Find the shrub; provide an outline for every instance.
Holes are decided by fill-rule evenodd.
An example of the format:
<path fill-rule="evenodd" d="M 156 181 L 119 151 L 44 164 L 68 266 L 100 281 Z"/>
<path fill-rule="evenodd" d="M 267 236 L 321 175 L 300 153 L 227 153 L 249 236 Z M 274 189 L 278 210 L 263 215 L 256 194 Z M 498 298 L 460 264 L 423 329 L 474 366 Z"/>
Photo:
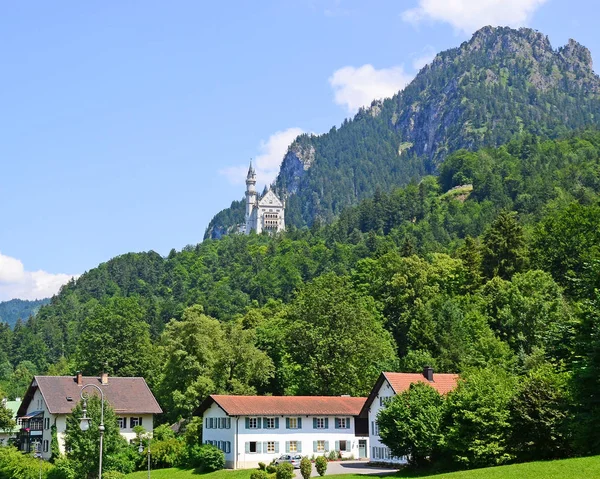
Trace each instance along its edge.
<path fill-rule="evenodd" d="M 168 439 L 163 441 L 156 441 L 152 443 L 152 449 L 151 460 L 153 468 L 164 468 L 173 467 L 182 463 L 185 455 L 185 445 L 183 442 L 176 439 Z"/>
<path fill-rule="evenodd" d="M 264 471 L 266 471 L 266 464 L 262 462 L 259 462 L 258 465 L 258 469 Z"/>
<path fill-rule="evenodd" d="M 252 472 L 250 476 L 250 479 L 268 479 L 268 475 L 266 471 L 264 470 L 259 469 Z"/>
<path fill-rule="evenodd" d="M 266 472 L 270 474 L 272 474 L 276 472 L 278 467 L 272 464 L 271 464 L 266 467 Z"/>
<path fill-rule="evenodd" d="M 286 462 L 279 465 L 276 470 L 276 479 L 293 479 L 294 475 L 294 469 L 291 463 Z"/>
<path fill-rule="evenodd" d="M 153 438 L 156 440 L 161 441 L 175 438 L 175 433 L 168 425 L 164 424 L 157 427 L 153 429 Z"/>
<path fill-rule="evenodd" d="M 327 468 L 327 464 L 328 462 L 325 456 L 318 456 L 315 461 L 315 467 L 317 471 L 317 472 L 320 476 L 324 476 L 326 472 Z"/>
<path fill-rule="evenodd" d="M 200 446 L 198 456 L 200 464 L 200 469 L 204 472 L 210 472 L 218 470 L 223 469 L 225 465 L 225 456 L 223 452 L 215 446 L 207 444 Z"/>
<path fill-rule="evenodd" d="M 327 457 L 329 459 L 327 460 L 333 461 L 337 460 L 339 457 L 338 452 L 334 450 L 331 450 Z"/>
<path fill-rule="evenodd" d="M 12 446 L 0 446 L 0 478 L 37 478 L 40 470 L 40 461 L 30 455 L 22 453 Z M 41 466 L 44 477 L 54 467 L 43 460 Z"/>
<path fill-rule="evenodd" d="M 102 473 L 102 479 L 123 479 L 126 477 L 125 474 L 121 473 L 122 472 L 111 470 L 113 471 L 107 471 Z"/>
<path fill-rule="evenodd" d="M 312 464 L 309 458 L 305 456 L 306 457 L 303 457 L 300 463 L 300 471 L 303 478 L 304 479 L 309 479 L 311 475 L 312 471 Z"/>
<path fill-rule="evenodd" d="M 64 456 L 60 456 L 55 459 L 54 464 L 55 467 L 52 469 L 48 475 L 48 479 L 76 479 L 76 471 L 72 463 L 69 459 Z"/>

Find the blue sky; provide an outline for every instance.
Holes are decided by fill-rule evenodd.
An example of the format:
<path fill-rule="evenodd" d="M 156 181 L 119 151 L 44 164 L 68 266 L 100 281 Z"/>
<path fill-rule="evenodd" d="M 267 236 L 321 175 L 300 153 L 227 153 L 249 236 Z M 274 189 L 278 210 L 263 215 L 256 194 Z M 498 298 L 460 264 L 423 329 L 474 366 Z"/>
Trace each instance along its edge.
<path fill-rule="evenodd" d="M 555 49 L 572 37 L 589 48 L 596 59 L 600 51 L 596 22 L 600 8 L 591 0 L 413 0 L 385 1 L 317 0 L 235 1 L 224 2 L 127 0 L 117 1 L 4 2 L 0 16 L 0 49 L 3 69 L 0 81 L 0 299 L 41 297 L 53 294 L 70 275 L 80 274 L 117 255 L 132 251 L 154 250 L 162 254 L 199 242 L 212 215 L 244 195 L 243 175 L 250 157 L 256 158 L 260 184 L 273 177 L 289 142 L 301 131 L 323 133 L 353 114 L 358 106 L 400 90 L 436 52 L 460 45 L 479 27 L 489 24 L 533 27 L 548 35 Z"/>

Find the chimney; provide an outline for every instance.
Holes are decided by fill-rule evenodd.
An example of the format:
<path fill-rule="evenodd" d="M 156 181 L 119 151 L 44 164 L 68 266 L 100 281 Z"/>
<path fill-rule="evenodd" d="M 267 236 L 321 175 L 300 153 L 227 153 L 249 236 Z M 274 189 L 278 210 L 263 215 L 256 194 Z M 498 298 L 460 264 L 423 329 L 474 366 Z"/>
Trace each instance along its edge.
<path fill-rule="evenodd" d="M 108 373 L 106 372 L 107 368 L 107 364 L 106 363 L 103 371 L 101 375 L 101 384 L 105 385 L 108 384 Z"/>
<path fill-rule="evenodd" d="M 425 366 L 423 369 L 423 375 L 427 381 L 432 382 L 433 382 L 433 368 L 429 366 Z"/>
<path fill-rule="evenodd" d="M 77 371 L 76 376 L 76 381 L 78 386 L 83 386 L 82 375 L 81 371 Z"/>

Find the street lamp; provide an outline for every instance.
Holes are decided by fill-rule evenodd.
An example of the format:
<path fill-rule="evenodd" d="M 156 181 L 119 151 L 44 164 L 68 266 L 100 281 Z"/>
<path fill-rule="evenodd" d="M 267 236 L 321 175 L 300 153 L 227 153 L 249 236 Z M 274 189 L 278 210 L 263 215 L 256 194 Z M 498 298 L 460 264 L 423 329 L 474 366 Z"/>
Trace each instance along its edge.
<path fill-rule="evenodd" d="M 101 479 L 102 475 L 102 467 L 103 445 L 103 437 L 105 429 L 104 424 L 104 395 L 102 389 L 94 384 L 88 384 L 82 387 L 80 395 L 83 402 L 83 415 L 80 421 L 80 429 L 84 432 L 88 430 L 91 424 L 91 419 L 87 415 L 87 398 L 83 394 L 84 389 L 88 387 L 92 387 L 96 389 L 100 392 L 101 400 L 101 419 L 99 427 L 100 440 L 99 465 L 99 472 L 98 479 Z"/>
<path fill-rule="evenodd" d="M 148 442 L 147 461 L 147 465 L 148 479 L 150 479 L 151 461 L 151 457 L 150 444 L 151 438 L 152 437 L 148 436 Z M 138 451 L 140 454 L 144 452 L 144 449 L 142 441 L 143 437 L 141 434 L 139 437 L 140 441 Z"/>

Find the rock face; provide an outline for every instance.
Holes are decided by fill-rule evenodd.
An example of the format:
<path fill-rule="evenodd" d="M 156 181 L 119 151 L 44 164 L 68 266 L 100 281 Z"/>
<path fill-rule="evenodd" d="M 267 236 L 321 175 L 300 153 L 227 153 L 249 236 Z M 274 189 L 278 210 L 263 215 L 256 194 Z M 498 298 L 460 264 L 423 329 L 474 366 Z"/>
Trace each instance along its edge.
<path fill-rule="evenodd" d="M 429 65 L 425 66 L 407 87 L 390 99 L 374 101 L 370 107 L 361 109 L 354 118 L 322 135 L 300 135 L 289 148 L 274 186 L 286 200 L 286 222 L 299 227 L 312 224 L 315 218 L 329 222 L 344 208 L 374 194 L 377 189 L 386 190 L 434 172 L 447 155 L 461 148 L 472 149 L 503 144 L 515 136 L 526 133 L 553 137 L 574 129 L 600 125 L 600 78 L 593 72 L 591 55 L 588 49 L 573 40 L 555 51 L 546 36 L 536 30 L 483 27 L 459 47 L 439 53 Z"/>

